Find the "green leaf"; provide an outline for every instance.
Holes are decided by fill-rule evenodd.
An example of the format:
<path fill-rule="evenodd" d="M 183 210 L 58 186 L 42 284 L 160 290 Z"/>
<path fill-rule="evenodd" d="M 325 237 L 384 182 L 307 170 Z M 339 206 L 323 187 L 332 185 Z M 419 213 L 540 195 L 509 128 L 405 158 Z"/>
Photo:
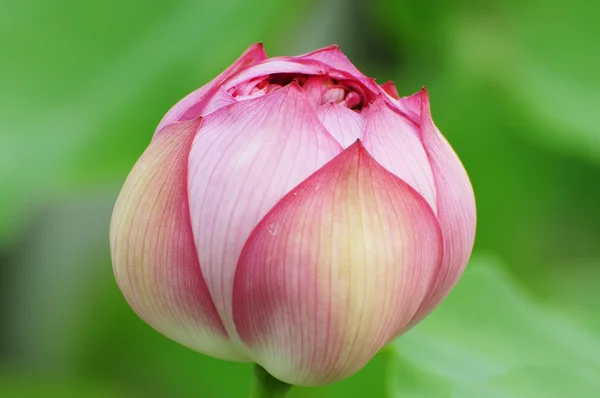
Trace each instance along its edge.
<path fill-rule="evenodd" d="M 527 391 L 543 392 L 548 390 L 534 387 L 544 379 L 555 383 L 556 387 L 541 398 L 565 397 L 559 392 L 567 386 L 576 388 L 570 396 L 600 396 L 600 388 L 593 375 L 600 375 L 600 343 L 596 337 L 566 320 L 551 314 L 534 303 L 501 269 L 493 260 L 479 258 L 474 260 L 456 288 L 435 312 L 413 330 L 396 340 L 392 345 L 398 357 L 389 384 L 391 397 L 497 397 L 521 397 L 510 393 L 531 397 Z M 563 374 L 560 381 L 553 381 L 551 375 L 558 373 Z M 596 395 L 579 393 L 596 390 Z M 505 392 L 509 395 L 494 395 Z"/>

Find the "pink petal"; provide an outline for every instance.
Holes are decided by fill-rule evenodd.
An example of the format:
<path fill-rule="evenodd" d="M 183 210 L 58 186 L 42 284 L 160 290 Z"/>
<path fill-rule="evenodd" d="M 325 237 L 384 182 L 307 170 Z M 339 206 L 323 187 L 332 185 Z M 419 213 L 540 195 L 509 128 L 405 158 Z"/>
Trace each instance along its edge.
<path fill-rule="evenodd" d="M 399 94 L 395 85 L 392 81 L 388 81 L 380 86 L 384 92 L 396 100 L 399 100 L 400 98 Z"/>
<path fill-rule="evenodd" d="M 114 270 L 119 286 L 128 302 L 141 318 L 161 333 L 178 342 L 195 350 L 217 357 L 234 360 L 239 358 L 233 351 L 226 332 L 211 299 L 199 266 L 190 223 L 187 196 L 187 160 L 192 141 L 201 123 L 200 119 L 167 127 L 150 145 L 130 173 L 117 201 L 111 223 L 110 237 Z"/>
<path fill-rule="evenodd" d="M 316 117 L 313 106 L 297 84 L 291 84 L 265 96 L 237 103 L 209 115 L 193 143 L 189 164 L 190 170 L 189 179 L 191 219 L 201 267 L 217 309 L 229 334 L 235 337 L 235 327 L 232 319 L 231 304 L 234 273 L 239 255 L 246 240 L 257 223 L 284 195 L 340 152 L 342 148 L 326 131 Z"/>
<path fill-rule="evenodd" d="M 218 86 L 213 90 L 214 94 L 206 98 L 206 100 L 199 102 L 188 109 L 180 116 L 180 120 L 189 120 L 197 118 L 200 115 L 204 116 L 209 114 L 220 108 L 231 104 L 237 102 L 235 99 L 220 86 Z"/>
<path fill-rule="evenodd" d="M 362 115 L 344 106 L 339 105 L 335 103 L 330 103 L 322 106 L 317 109 L 317 116 L 327 130 L 340 144 L 343 148 L 347 148 L 357 140 L 362 138 L 364 129 L 365 122 Z"/>
<path fill-rule="evenodd" d="M 381 97 L 386 104 L 397 111 L 401 115 L 406 117 L 410 120 L 417 124 L 419 120 L 411 112 L 412 110 L 408 108 L 402 99 L 399 100 L 385 90 L 391 90 L 390 85 L 391 81 L 381 86 L 376 83 L 375 79 L 366 77 L 357 77 L 343 71 L 333 69 L 327 72 L 327 75 L 337 80 L 342 84 L 352 87 L 355 91 L 361 93 L 361 97 L 364 105 L 369 105 L 376 101 L 377 97 Z"/>
<path fill-rule="evenodd" d="M 351 87 L 357 91 L 362 93 L 361 97 L 365 99 L 367 104 L 373 101 L 379 94 L 385 94 L 381 87 L 376 82 L 374 78 L 362 77 L 353 75 L 347 72 L 334 69 L 327 71 L 327 75 L 334 79 L 337 79 L 340 83 Z"/>
<path fill-rule="evenodd" d="M 316 108 L 320 106 L 324 94 L 328 88 L 327 84 L 332 81 L 328 77 L 322 75 L 318 76 L 315 76 L 307 79 L 302 86 L 303 91 L 310 97 L 312 102 Z"/>
<path fill-rule="evenodd" d="M 372 97 L 385 92 L 380 86 L 378 86 L 373 78 L 366 77 L 363 73 L 359 71 L 339 48 L 338 46 L 332 45 L 303 55 L 292 57 L 286 57 L 296 62 L 300 63 L 320 69 L 320 72 L 311 74 L 326 74 L 331 77 L 347 83 L 352 82 L 358 82 L 368 90 L 367 101 Z M 323 65 L 319 68 L 318 64 Z"/>
<path fill-rule="evenodd" d="M 262 220 L 253 232 L 243 250 L 235 277 L 234 300 L 234 316 L 239 336 L 250 349 L 252 358 L 274 376 L 289 383 L 301 385 L 315 385 L 326 384 L 349 376 L 365 365 L 386 342 L 403 330 L 419 307 L 441 256 L 441 234 L 436 218 L 423 198 L 407 184 L 380 166 L 357 141 L 284 197 Z"/>
<path fill-rule="evenodd" d="M 274 57 L 245 69 L 239 73 L 234 75 L 223 83 L 226 90 L 241 85 L 250 80 L 273 74 L 280 74 L 284 73 L 291 74 L 317 75 L 324 74 L 327 70 L 326 66 L 315 62 L 308 64 L 298 62 L 288 57 Z"/>
<path fill-rule="evenodd" d="M 208 114 L 204 110 L 204 106 L 217 91 L 217 89 L 226 78 L 248 67 L 256 64 L 266 59 L 267 57 L 264 51 L 262 43 L 257 43 L 250 46 L 232 65 L 210 82 L 185 97 L 169 110 L 157 127 L 155 134 L 167 125 L 179 121 L 192 119 Z M 196 112 L 187 112 L 192 106 Z"/>
<path fill-rule="evenodd" d="M 476 224 L 476 212 L 474 194 L 467 174 L 459 159 L 445 139 L 434 124 L 431 116 L 429 98 L 427 92 L 424 88 L 421 94 L 421 122 L 422 138 L 432 167 L 436 189 L 437 215 L 443 235 L 444 247 L 442 262 L 439 270 L 436 275 L 427 297 L 411 324 L 416 324 L 433 310 L 453 288 L 461 275 L 469 259 L 474 243 Z"/>
<path fill-rule="evenodd" d="M 435 212 L 437 208 L 436 203 L 436 189 L 433 174 L 427 154 L 421 141 L 419 128 L 407 119 L 393 111 L 385 104 L 380 96 L 365 112 L 366 123 L 363 138 L 363 144 L 369 152 L 381 165 L 407 183 L 422 195 Z"/>
<path fill-rule="evenodd" d="M 327 89 L 323 94 L 321 101 L 322 104 L 333 103 L 337 104 L 343 102 L 346 95 L 345 89 L 339 86 L 335 86 L 337 87 L 332 87 Z"/>
<path fill-rule="evenodd" d="M 360 72 L 335 44 L 300 56 L 294 57 L 292 58 L 303 60 L 309 59 L 318 61 L 334 69 L 348 73 L 356 78 L 363 78 L 366 76 Z"/>
<path fill-rule="evenodd" d="M 416 124 L 420 124 L 421 106 L 421 93 L 420 92 L 406 97 L 402 97 L 397 100 L 392 98 L 388 98 L 388 103 L 392 108 L 397 110 L 400 113 Z"/>

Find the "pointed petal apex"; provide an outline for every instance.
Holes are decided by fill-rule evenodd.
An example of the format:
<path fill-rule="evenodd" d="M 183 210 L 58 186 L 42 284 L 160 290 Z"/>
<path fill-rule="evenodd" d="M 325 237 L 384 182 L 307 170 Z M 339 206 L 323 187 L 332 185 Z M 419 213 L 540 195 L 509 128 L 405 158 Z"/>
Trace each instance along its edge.
<path fill-rule="evenodd" d="M 474 244 L 476 223 L 476 210 L 473 190 L 467 174 L 458 157 L 434 124 L 431 115 L 429 97 L 427 91 L 424 87 L 421 93 L 420 122 L 423 142 L 429 158 L 433 172 L 436 190 L 437 214 L 442 232 L 444 243 L 444 251 L 441 266 L 436 275 L 427 297 L 411 324 L 416 324 L 434 309 L 455 285 L 467 264 Z"/>
<path fill-rule="evenodd" d="M 255 43 L 248 48 L 233 64 L 214 79 L 199 89 L 189 94 L 170 109 L 160 122 L 156 129 L 155 134 L 169 124 L 184 120 L 190 120 L 198 117 L 207 115 L 206 106 L 218 90 L 223 81 L 245 68 L 259 63 L 268 58 L 261 43 Z"/>
<path fill-rule="evenodd" d="M 379 165 L 358 141 L 285 196 L 263 219 L 249 238 L 240 257 L 235 279 L 234 300 L 234 315 L 238 333 L 251 352 L 254 360 L 276 377 L 289 383 L 303 385 L 317 385 L 329 383 L 349 376 L 359 369 L 390 339 L 404 328 L 420 305 L 441 256 L 441 236 L 436 218 L 427 204 L 412 188 Z"/>
<path fill-rule="evenodd" d="M 416 116 L 417 120 L 420 121 L 421 109 L 423 98 L 423 96 L 428 96 L 427 91 L 424 86 L 420 91 L 412 95 L 405 97 L 400 98 L 399 102 L 402 109 L 408 113 L 412 115 Z"/>
<path fill-rule="evenodd" d="M 344 149 L 353 144 L 358 139 L 362 138 L 365 124 L 363 115 L 353 111 L 344 106 L 333 103 L 329 103 L 321 106 L 317 110 L 317 116 L 327 130 L 340 144 Z"/>
<path fill-rule="evenodd" d="M 399 100 L 400 98 L 399 94 L 395 85 L 392 81 L 389 81 L 381 85 L 381 87 L 385 93 L 386 93 L 394 99 Z"/>
<path fill-rule="evenodd" d="M 341 147 L 327 132 L 316 117 L 313 106 L 303 92 L 292 84 L 259 98 L 239 102 L 209 115 L 196 138 L 191 149 L 189 166 L 190 212 L 201 267 L 218 310 L 230 335 L 235 333 L 231 312 L 231 300 L 233 285 L 233 277 L 239 255 L 246 240 L 260 219 L 290 190 L 342 151 Z"/>
<path fill-rule="evenodd" d="M 360 72 L 352 63 L 340 49 L 338 45 L 333 45 L 302 55 L 294 58 L 305 60 L 316 60 L 330 67 L 347 73 L 356 78 L 365 78 L 365 75 Z"/>
<path fill-rule="evenodd" d="M 421 98 L 423 91 L 422 90 L 414 94 L 406 97 L 401 97 L 397 99 L 392 96 L 386 96 L 386 101 L 390 107 L 396 110 L 400 114 L 404 116 L 413 123 L 417 125 L 420 123 L 421 104 Z"/>
<path fill-rule="evenodd" d="M 378 96 L 374 103 L 367 110 L 365 116 L 366 122 L 363 137 L 363 144 L 368 151 L 381 165 L 411 186 L 423 196 L 435 211 L 437 207 L 436 202 L 435 184 L 432 171 L 427 154 L 421 141 L 419 128 L 406 118 L 390 109 L 382 97 Z"/>

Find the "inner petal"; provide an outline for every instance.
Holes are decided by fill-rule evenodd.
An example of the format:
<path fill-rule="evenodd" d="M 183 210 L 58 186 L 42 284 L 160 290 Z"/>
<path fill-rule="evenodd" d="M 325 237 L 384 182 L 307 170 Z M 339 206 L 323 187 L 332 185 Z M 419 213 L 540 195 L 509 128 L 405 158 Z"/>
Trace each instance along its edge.
<path fill-rule="evenodd" d="M 353 110 L 358 111 L 369 105 L 372 100 L 372 94 L 357 82 L 349 80 L 337 80 L 325 74 L 320 74 L 314 75 L 298 73 L 276 73 L 269 75 L 254 77 L 246 81 L 237 81 L 235 85 L 226 87 L 226 92 L 232 96 L 236 101 L 241 101 L 254 98 L 265 95 L 273 91 L 286 86 L 294 82 L 299 85 L 302 89 L 311 99 L 313 104 L 316 108 L 329 103 L 335 103 Z"/>
<path fill-rule="evenodd" d="M 418 127 L 412 124 L 409 120 L 388 108 L 383 99 L 377 99 L 365 114 L 365 130 L 363 136 L 363 144 L 368 151 L 380 164 L 410 185 L 424 197 L 436 213 L 437 209 L 435 184 L 430 163 L 420 138 L 420 132 Z"/>
<path fill-rule="evenodd" d="M 199 132 L 195 137 L 190 151 L 188 182 L 191 222 L 201 269 L 216 308 L 227 332 L 234 342 L 236 334 L 232 320 L 231 305 L 234 271 L 243 245 L 257 223 L 286 193 L 324 165 L 343 149 L 325 130 L 315 116 L 313 108 L 297 85 L 290 85 L 263 97 L 236 103 L 213 113 L 206 118 Z M 294 134 L 281 134 L 290 131 Z"/>
<path fill-rule="evenodd" d="M 331 102 L 321 106 L 317 110 L 317 115 L 322 124 L 327 130 L 340 144 L 344 149 L 348 147 L 358 140 L 362 138 L 365 124 L 365 120 L 363 114 L 354 111 L 338 103 Z"/>

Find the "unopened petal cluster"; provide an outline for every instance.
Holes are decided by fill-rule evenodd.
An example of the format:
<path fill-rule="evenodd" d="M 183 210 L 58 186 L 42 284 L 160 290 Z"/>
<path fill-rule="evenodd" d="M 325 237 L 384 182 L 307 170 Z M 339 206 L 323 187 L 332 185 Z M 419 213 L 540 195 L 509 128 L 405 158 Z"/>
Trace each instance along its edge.
<path fill-rule="evenodd" d="M 475 231 L 475 206 L 472 188 L 461 162 L 432 121 L 428 96 L 425 90 L 401 99 L 392 83 L 380 85 L 357 70 L 337 47 L 327 47 L 302 56 L 268 58 L 260 45 L 253 45 L 230 67 L 206 85 L 182 99 L 161 119 L 152 141 L 127 178 L 115 207 L 110 232 L 113 265 L 117 281 L 128 303 L 144 321 L 168 337 L 192 349 L 222 359 L 258 363 L 277 378 L 296 385 L 321 385 L 348 377 L 365 365 L 382 346 L 420 321 L 438 305 L 457 282 L 471 254 Z"/>

